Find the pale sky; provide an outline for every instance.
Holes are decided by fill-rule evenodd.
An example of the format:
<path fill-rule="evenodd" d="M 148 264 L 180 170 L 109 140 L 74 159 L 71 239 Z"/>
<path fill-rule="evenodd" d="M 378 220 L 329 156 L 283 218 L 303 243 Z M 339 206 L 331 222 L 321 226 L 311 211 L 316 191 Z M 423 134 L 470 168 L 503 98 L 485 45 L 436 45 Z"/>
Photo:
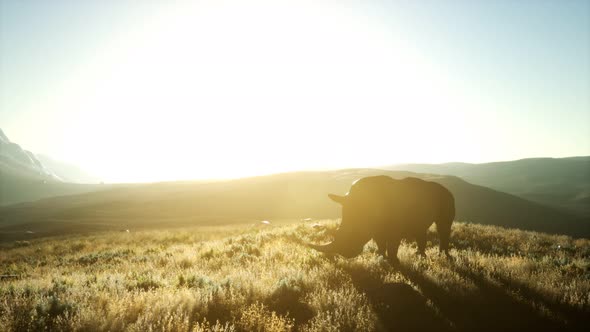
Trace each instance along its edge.
<path fill-rule="evenodd" d="M 0 126 L 11 140 L 31 151 L 76 164 L 109 182 L 153 181 L 234 177 L 304 169 L 357 167 L 416 162 L 483 162 L 534 157 L 559 157 L 590 154 L 590 1 L 499 0 L 493 1 L 128 1 L 0 1 Z"/>

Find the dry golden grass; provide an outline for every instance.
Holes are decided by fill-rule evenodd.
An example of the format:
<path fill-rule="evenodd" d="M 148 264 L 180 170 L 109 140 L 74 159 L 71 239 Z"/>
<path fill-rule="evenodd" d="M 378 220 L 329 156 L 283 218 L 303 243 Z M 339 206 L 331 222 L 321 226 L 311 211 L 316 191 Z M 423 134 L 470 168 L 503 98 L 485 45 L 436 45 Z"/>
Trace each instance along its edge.
<path fill-rule="evenodd" d="M 417 258 L 414 243 L 404 243 L 400 249 L 401 266 L 394 267 L 375 253 L 376 247 L 372 242 L 367 245 L 363 254 L 355 259 L 331 258 L 304 247 L 304 241 L 328 241 L 327 232 L 314 229 L 308 224 L 294 224 L 276 227 L 227 226 L 155 231 L 107 233 L 17 242 L 0 252 L 0 274 L 18 275 L 18 278 L 0 280 L 0 329 L 8 331 L 363 331 L 414 330 L 582 330 L 588 326 L 590 314 L 590 240 L 505 229 L 495 227 L 456 223 L 453 228 L 451 260 L 438 255 L 435 235 L 431 234 L 427 258 Z M 330 228 L 336 227 L 336 221 L 322 221 Z"/>

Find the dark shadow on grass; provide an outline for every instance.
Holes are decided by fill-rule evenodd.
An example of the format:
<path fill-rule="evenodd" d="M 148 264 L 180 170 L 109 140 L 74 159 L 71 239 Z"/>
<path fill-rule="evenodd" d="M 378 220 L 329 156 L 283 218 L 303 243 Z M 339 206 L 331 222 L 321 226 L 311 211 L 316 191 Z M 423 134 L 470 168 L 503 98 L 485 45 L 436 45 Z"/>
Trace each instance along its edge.
<path fill-rule="evenodd" d="M 308 322 L 314 315 L 314 313 L 310 306 L 302 301 L 304 290 L 299 287 L 290 287 L 287 285 L 282 285 L 276 289 L 264 302 L 272 312 L 274 311 L 281 315 L 291 317 L 289 318 L 294 318 L 297 325 L 301 326 Z"/>
<path fill-rule="evenodd" d="M 501 286 L 499 286 L 504 292 L 509 291 L 516 292 L 525 299 L 530 302 L 534 302 L 542 305 L 547 310 L 563 321 L 560 323 L 552 323 L 558 325 L 560 331 L 586 331 L 590 325 L 590 313 L 582 310 L 549 298 L 540 293 L 526 284 L 515 280 L 511 280 L 502 276 L 495 275 L 494 278 Z M 479 274 L 453 263 L 452 265 L 455 271 L 461 275 L 472 280 L 477 281 L 485 282 L 489 283 L 485 277 Z"/>
<path fill-rule="evenodd" d="M 437 316 L 433 309 L 427 306 L 427 299 L 409 285 L 405 283 L 384 283 L 378 278 L 370 275 L 370 272 L 362 269 L 347 270 L 354 284 L 360 292 L 366 294 L 379 319 L 379 330 L 386 331 L 451 331 L 450 327 L 442 318 Z"/>
<path fill-rule="evenodd" d="M 506 288 L 495 284 L 478 274 L 451 263 L 454 270 L 467 280 L 473 282 L 478 290 L 470 294 L 454 294 L 445 290 L 435 282 L 425 277 L 423 273 L 403 264 L 396 266 L 397 270 L 404 276 L 420 288 L 425 297 L 431 300 L 440 311 L 442 315 L 453 323 L 455 330 L 462 331 L 566 331 L 569 327 L 546 317 L 530 305 L 520 301 L 507 292 Z"/>

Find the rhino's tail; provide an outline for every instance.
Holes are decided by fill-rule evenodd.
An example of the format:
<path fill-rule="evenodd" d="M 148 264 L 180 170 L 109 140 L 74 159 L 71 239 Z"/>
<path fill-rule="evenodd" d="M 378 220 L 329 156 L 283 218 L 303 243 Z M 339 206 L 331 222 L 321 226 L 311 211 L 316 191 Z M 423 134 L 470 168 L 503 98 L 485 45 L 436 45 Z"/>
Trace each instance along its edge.
<path fill-rule="evenodd" d="M 452 223 L 455 217 L 455 203 L 453 195 L 449 191 L 445 189 L 443 193 L 440 198 L 441 202 L 440 210 L 439 215 L 436 222 L 437 227 L 437 231 L 439 235 L 440 239 L 440 251 L 448 255 L 449 244 L 450 240 L 451 230 Z"/>

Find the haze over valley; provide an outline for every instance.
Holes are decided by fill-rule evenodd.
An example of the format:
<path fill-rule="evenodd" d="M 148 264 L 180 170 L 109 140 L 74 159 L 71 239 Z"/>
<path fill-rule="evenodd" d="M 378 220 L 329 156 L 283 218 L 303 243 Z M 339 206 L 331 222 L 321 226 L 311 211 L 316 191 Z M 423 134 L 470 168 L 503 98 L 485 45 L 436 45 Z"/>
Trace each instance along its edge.
<path fill-rule="evenodd" d="M 479 165 L 463 164 L 387 166 L 382 169 L 346 169 L 342 170 L 294 172 L 231 180 L 168 182 L 149 184 L 76 184 L 65 181 L 42 163 L 31 152 L 24 150 L 4 137 L 5 150 L 2 177 L 2 191 L 3 205 L 20 202 L 21 204 L 1 208 L 0 240 L 33 237 L 39 236 L 124 228 L 161 227 L 240 222 L 255 222 L 262 220 L 337 219 L 339 211 L 327 198 L 328 193 L 344 194 L 353 182 L 363 177 L 381 174 L 395 178 L 418 177 L 438 182 L 449 188 L 456 198 L 458 220 L 469 222 L 580 236 L 590 236 L 590 223 L 584 199 L 590 187 L 587 173 L 590 157 L 555 159 L 535 159 Z M 545 204 L 548 193 L 555 193 L 551 204 Z M 559 187 L 564 196 L 558 197 L 554 188 Z M 9 172 L 20 168 L 23 172 Z"/>

